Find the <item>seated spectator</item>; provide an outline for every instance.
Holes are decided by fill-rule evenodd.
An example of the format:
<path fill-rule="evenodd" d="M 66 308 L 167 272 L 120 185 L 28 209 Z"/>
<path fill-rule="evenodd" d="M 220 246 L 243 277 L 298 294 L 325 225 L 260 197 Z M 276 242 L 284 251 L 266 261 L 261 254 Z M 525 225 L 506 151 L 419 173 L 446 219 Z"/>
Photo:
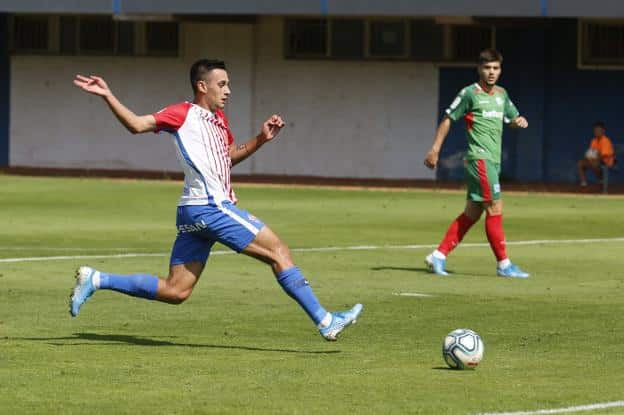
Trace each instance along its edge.
<path fill-rule="evenodd" d="M 577 162 L 578 173 L 581 186 L 587 186 L 586 173 L 588 169 L 592 170 L 599 181 L 602 182 L 602 174 L 601 165 L 612 167 L 615 161 L 615 157 L 614 148 L 612 142 L 605 134 L 605 126 L 603 122 L 596 122 L 593 126 L 593 137 L 583 159 Z"/>

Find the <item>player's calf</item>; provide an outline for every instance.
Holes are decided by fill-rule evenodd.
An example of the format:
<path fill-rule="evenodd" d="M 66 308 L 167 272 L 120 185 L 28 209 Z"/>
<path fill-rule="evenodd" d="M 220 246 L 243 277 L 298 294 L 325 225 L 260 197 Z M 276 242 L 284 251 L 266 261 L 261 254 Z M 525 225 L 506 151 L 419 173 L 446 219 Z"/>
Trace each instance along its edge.
<path fill-rule="evenodd" d="M 324 337 L 329 340 L 336 340 L 336 336 L 345 328 L 352 324 L 361 310 L 361 306 L 351 313 L 345 312 L 346 314 L 328 312 L 320 303 L 300 269 L 294 265 L 289 249 L 277 236 L 271 229 L 265 226 L 256 236 L 254 240 L 245 248 L 244 253 L 259 259 L 271 265 L 278 283 L 289 296 L 298 303 L 321 332 Z"/>
<path fill-rule="evenodd" d="M 119 275 L 101 272 L 93 268 L 86 266 L 82 266 L 76 272 L 76 283 L 72 291 L 69 304 L 70 310 L 70 314 L 75 317 L 86 300 L 98 289 L 108 289 L 123 293 L 128 295 L 152 300 L 156 299 L 156 295 L 159 284 L 159 278 L 155 276 L 146 274 Z"/>
<path fill-rule="evenodd" d="M 156 296 L 157 300 L 171 304 L 177 305 L 181 304 L 187 300 L 190 296 L 192 292 L 192 288 L 183 288 L 178 286 L 172 285 L 166 280 L 162 280 L 158 288 Z"/>

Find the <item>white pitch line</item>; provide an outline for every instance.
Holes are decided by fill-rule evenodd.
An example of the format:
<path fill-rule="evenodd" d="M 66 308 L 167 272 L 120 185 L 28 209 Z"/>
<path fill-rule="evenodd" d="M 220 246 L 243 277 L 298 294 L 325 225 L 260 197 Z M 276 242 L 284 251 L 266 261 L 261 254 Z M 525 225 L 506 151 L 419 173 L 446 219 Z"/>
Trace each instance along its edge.
<path fill-rule="evenodd" d="M 73 251 L 82 252 L 98 251 L 100 252 L 104 251 L 119 252 L 129 251 L 131 249 L 135 249 L 140 250 L 142 249 L 147 250 L 147 248 L 131 248 L 127 247 L 123 248 L 118 248 L 86 247 L 61 247 L 35 246 L 31 247 L 27 246 L 0 246 L 0 251 L 21 251 L 25 250 L 38 251 L 54 251 L 69 252 Z"/>
<path fill-rule="evenodd" d="M 397 296 L 416 297 L 433 297 L 432 295 L 420 293 L 400 292 L 395 292 L 397 293 L 393 293 L 393 295 Z"/>
<path fill-rule="evenodd" d="M 123 254 L 92 255 L 56 256 L 30 257 L 6 258 L 0 259 L 0 263 L 12 263 L 63 260 L 86 259 L 108 259 L 123 258 L 156 257 L 166 256 L 170 253 L 125 253 Z M 390 249 L 388 250 L 405 249 L 430 249 L 438 246 L 434 244 L 423 244 L 419 245 L 371 245 L 349 246 L 339 246 L 298 248 L 290 249 L 294 252 L 326 252 L 349 251 L 368 251 Z M 568 244 L 601 243 L 599 242 L 624 242 L 624 237 L 617 237 L 615 238 L 577 239 L 547 240 L 538 240 L 516 241 L 507 242 L 507 245 L 545 245 Z M 467 248 L 489 247 L 488 243 L 466 243 L 459 246 Z M 236 254 L 233 251 L 213 251 L 210 255 L 227 255 Z"/>
<path fill-rule="evenodd" d="M 86 255 L 64 256 L 31 257 L 13 258 L 6 258 L 0 259 L 0 263 L 12 263 L 27 262 L 48 261 L 63 260 L 86 259 L 101 259 L 124 258 L 149 257 L 161 257 L 167 254 L 163 253 L 127 253 L 123 254 L 101 255 Z"/>
<path fill-rule="evenodd" d="M 530 411 L 485 413 L 481 413 L 476 415 L 540 415 L 561 414 L 566 413 L 587 412 L 591 411 L 609 409 L 609 408 L 624 407 L 624 401 L 614 401 L 610 402 L 597 403 L 585 405 L 550 409 L 545 409 Z"/>

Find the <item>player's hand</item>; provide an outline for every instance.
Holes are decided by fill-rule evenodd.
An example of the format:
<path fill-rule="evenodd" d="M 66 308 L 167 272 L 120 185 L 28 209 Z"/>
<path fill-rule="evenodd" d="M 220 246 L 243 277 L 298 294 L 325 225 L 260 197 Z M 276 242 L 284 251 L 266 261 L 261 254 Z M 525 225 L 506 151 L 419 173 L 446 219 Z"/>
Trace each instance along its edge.
<path fill-rule="evenodd" d="M 259 138 L 264 142 L 272 140 L 281 130 L 285 124 L 280 115 L 274 114 L 268 119 L 263 123 Z"/>
<path fill-rule="evenodd" d="M 433 149 L 431 150 L 430 150 L 426 157 L 424 161 L 424 163 L 427 167 L 431 169 L 435 169 L 437 165 L 439 157 L 439 152 Z"/>
<path fill-rule="evenodd" d="M 528 126 L 528 122 L 525 117 L 520 116 L 518 117 L 516 117 L 512 122 L 515 128 L 527 128 Z"/>
<path fill-rule="evenodd" d="M 85 91 L 95 95 L 104 97 L 112 94 L 105 81 L 100 77 L 92 75 L 88 77 L 78 74 L 75 78 L 73 82 L 75 85 Z"/>

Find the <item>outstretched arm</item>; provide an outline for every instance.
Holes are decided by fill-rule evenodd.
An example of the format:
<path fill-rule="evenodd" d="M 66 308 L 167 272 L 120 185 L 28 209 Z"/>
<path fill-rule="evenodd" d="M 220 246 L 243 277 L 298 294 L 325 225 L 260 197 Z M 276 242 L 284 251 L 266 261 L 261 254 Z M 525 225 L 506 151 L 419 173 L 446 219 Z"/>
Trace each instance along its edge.
<path fill-rule="evenodd" d="M 88 77 L 78 74 L 73 81 L 76 86 L 89 93 L 103 98 L 113 113 L 122 124 L 133 134 L 148 132 L 156 130 L 156 121 L 153 115 L 148 115 L 138 116 L 122 104 L 112 93 L 105 81 L 100 77 L 92 75 Z"/>
<path fill-rule="evenodd" d="M 439 124 L 431 149 L 428 153 L 425 159 L 424 163 L 427 167 L 431 169 L 435 169 L 437 165 L 440 151 L 445 140 L 449 132 L 451 125 L 451 119 L 446 115 L 443 120 Z"/>
<path fill-rule="evenodd" d="M 260 133 L 255 137 L 243 144 L 230 146 L 229 153 L 233 165 L 236 165 L 246 159 L 258 150 L 263 145 L 277 136 L 285 124 L 282 118 L 278 115 L 273 115 L 263 123 Z"/>

